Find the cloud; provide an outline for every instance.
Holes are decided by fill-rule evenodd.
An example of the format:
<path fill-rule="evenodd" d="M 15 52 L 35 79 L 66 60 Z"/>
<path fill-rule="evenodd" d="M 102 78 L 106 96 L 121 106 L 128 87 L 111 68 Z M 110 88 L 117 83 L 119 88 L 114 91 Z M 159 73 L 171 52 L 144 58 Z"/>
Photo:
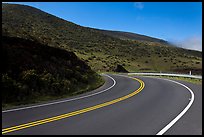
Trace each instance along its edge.
<path fill-rule="evenodd" d="M 189 38 L 182 42 L 181 43 L 182 47 L 184 48 L 196 50 L 202 51 L 202 39 L 203 38 L 199 37 L 194 36 L 194 37 Z"/>
<path fill-rule="evenodd" d="M 144 4 L 141 2 L 134 2 L 134 7 L 141 10 L 142 9 L 144 8 Z"/>
<path fill-rule="evenodd" d="M 200 36 L 193 36 L 188 38 L 187 38 L 182 41 L 178 42 L 179 41 L 175 42 L 176 41 L 172 42 L 172 43 L 179 47 L 185 48 L 186 49 L 190 49 L 200 51 L 202 51 L 202 37 Z"/>

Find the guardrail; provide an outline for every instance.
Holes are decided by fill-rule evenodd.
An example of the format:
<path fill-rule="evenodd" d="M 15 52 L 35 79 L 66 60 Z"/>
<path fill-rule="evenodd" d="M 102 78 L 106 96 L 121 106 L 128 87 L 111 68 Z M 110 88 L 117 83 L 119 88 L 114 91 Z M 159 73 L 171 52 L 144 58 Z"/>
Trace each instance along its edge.
<path fill-rule="evenodd" d="M 147 75 L 160 76 L 170 76 L 183 77 L 193 78 L 202 79 L 202 76 L 198 75 L 194 75 L 180 74 L 164 73 L 128 73 L 128 75 L 136 75 L 134 74 L 139 75 Z"/>

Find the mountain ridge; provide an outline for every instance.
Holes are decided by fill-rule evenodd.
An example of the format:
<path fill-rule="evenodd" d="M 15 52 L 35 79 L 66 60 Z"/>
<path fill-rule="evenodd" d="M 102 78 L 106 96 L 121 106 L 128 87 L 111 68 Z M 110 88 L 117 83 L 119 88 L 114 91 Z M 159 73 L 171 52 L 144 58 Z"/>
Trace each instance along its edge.
<path fill-rule="evenodd" d="M 162 39 L 157 38 L 150 36 L 140 34 L 136 33 L 123 31 L 109 30 L 100 29 L 96 29 L 96 30 L 101 31 L 101 32 L 110 36 L 111 36 L 122 39 L 131 40 L 145 41 L 152 42 L 156 42 L 164 44 L 169 44 L 168 41 L 166 41 Z"/>
<path fill-rule="evenodd" d="M 149 36 L 144 35 L 131 32 L 120 31 L 112 30 L 108 30 L 93 28 L 82 26 L 77 24 L 70 21 L 68 21 L 64 19 L 48 13 L 46 13 L 48 18 L 49 15 L 50 17 L 50 15 L 55 17 L 58 18 L 63 21 L 71 23 L 68 25 L 74 25 L 71 27 L 78 26 L 82 27 L 86 29 L 86 28 L 91 29 L 94 31 L 101 32 L 106 35 L 107 35 L 117 38 L 121 39 L 121 37 L 123 37 L 127 39 L 134 40 L 140 40 L 154 42 L 160 42 L 167 44 L 167 41 L 157 38 L 156 38 Z M 40 11 L 43 12 L 45 12 L 37 8 L 35 8 L 31 6 L 24 5 L 18 4 L 7 4 L 10 6 L 14 6 L 15 9 L 15 6 L 18 6 L 22 8 L 26 8 L 26 10 L 32 10 L 30 11 L 34 10 L 33 13 L 33 14 L 37 14 L 35 13 Z M 3 3 L 2 6 L 2 8 L 5 8 L 6 7 L 6 3 Z M 122 36 L 123 35 L 125 36 Z"/>
<path fill-rule="evenodd" d="M 141 71 L 166 71 L 175 72 L 185 70 L 202 70 L 202 52 L 184 49 L 176 47 L 172 47 L 165 43 L 167 41 L 159 42 L 153 42 L 130 39 L 121 39 L 109 32 L 108 31 L 109 35 L 100 32 L 100 30 L 87 27 L 80 26 L 47 13 L 32 7 L 32 8 L 28 10 L 25 7 L 27 6 L 20 6 L 13 4 L 12 5 L 8 4 L 6 5 L 2 4 L 2 35 L 17 37 L 38 41 L 49 46 L 62 48 L 68 51 L 73 51 L 78 57 L 87 62 L 90 67 L 94 70 L 98 72 L 109 72 L 115 71 L 117 66 L 119 65 L 123 66 L 126 70 L 130 72 Z M 202 73 L 201 71 L 198 73 Z"/>

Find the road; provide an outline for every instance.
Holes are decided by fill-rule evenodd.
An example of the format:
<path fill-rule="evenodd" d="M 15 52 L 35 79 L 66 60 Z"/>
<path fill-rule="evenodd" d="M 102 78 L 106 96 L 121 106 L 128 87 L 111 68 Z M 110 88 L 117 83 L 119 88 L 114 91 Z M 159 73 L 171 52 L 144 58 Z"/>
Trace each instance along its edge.
<path fill-rule="evenodd" d="M 181 118 L 166 131 L 162 134 L 170 135 L 175 134 L 202 135 L 202 86 L 179 81 L 180 84 L 170 81 L 162 79 L 138 76 L 135 79 L 124 76 L 110 74 L 104 76 L 106 81 L 103 86 L 91 92 L 66 99 L 60 100 L 53 102 L 49 102 L 43 105 L 39 105 L 22 109 L 16 109 L 12 111 L 2 111 L 2 134 L 8 135 L 11 134 L 34 135 L 59 135 L 63 134 L 74 135 L 155 135 L 162 131 L 164 127 L 169 125 L 175 117 L 176 117 L 192 102 L 194 102 Z M 194 100 L 192 100 L 192 95 L 187 88 L 181 85 L 182 83 L 194 92 Z"/>

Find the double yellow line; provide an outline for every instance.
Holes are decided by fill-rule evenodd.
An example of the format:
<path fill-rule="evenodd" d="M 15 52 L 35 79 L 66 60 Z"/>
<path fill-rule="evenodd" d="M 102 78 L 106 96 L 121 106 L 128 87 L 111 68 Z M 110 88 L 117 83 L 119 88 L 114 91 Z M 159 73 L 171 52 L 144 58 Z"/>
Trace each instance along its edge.
<path fill-rule="evenodd" d="M 52 117 L 44 119 L 31 122 L 24 124 L 3 129 L 2 130 L 2 134 L 4 134 L 15 131 L 27 128 L 32 127 L 39 125 L 40 125 L 51 122 L 59 120 L 73 116 L 77 115 L 91 111 L 104 107 L 111 105 L 124 100 L 133 96 L 140 92 L 144 87 L 145 85 L 143 81 L 139 79 L 135 78 L 132 79 L 139 81 L 138 82 L 140 83 L 140 87 L 135 91 L 125 96 L 115 99 L 111 101 L 110 101 L 100 104 L 90 107 L 79 110 L 64 114 L 57 116 Z"/>

